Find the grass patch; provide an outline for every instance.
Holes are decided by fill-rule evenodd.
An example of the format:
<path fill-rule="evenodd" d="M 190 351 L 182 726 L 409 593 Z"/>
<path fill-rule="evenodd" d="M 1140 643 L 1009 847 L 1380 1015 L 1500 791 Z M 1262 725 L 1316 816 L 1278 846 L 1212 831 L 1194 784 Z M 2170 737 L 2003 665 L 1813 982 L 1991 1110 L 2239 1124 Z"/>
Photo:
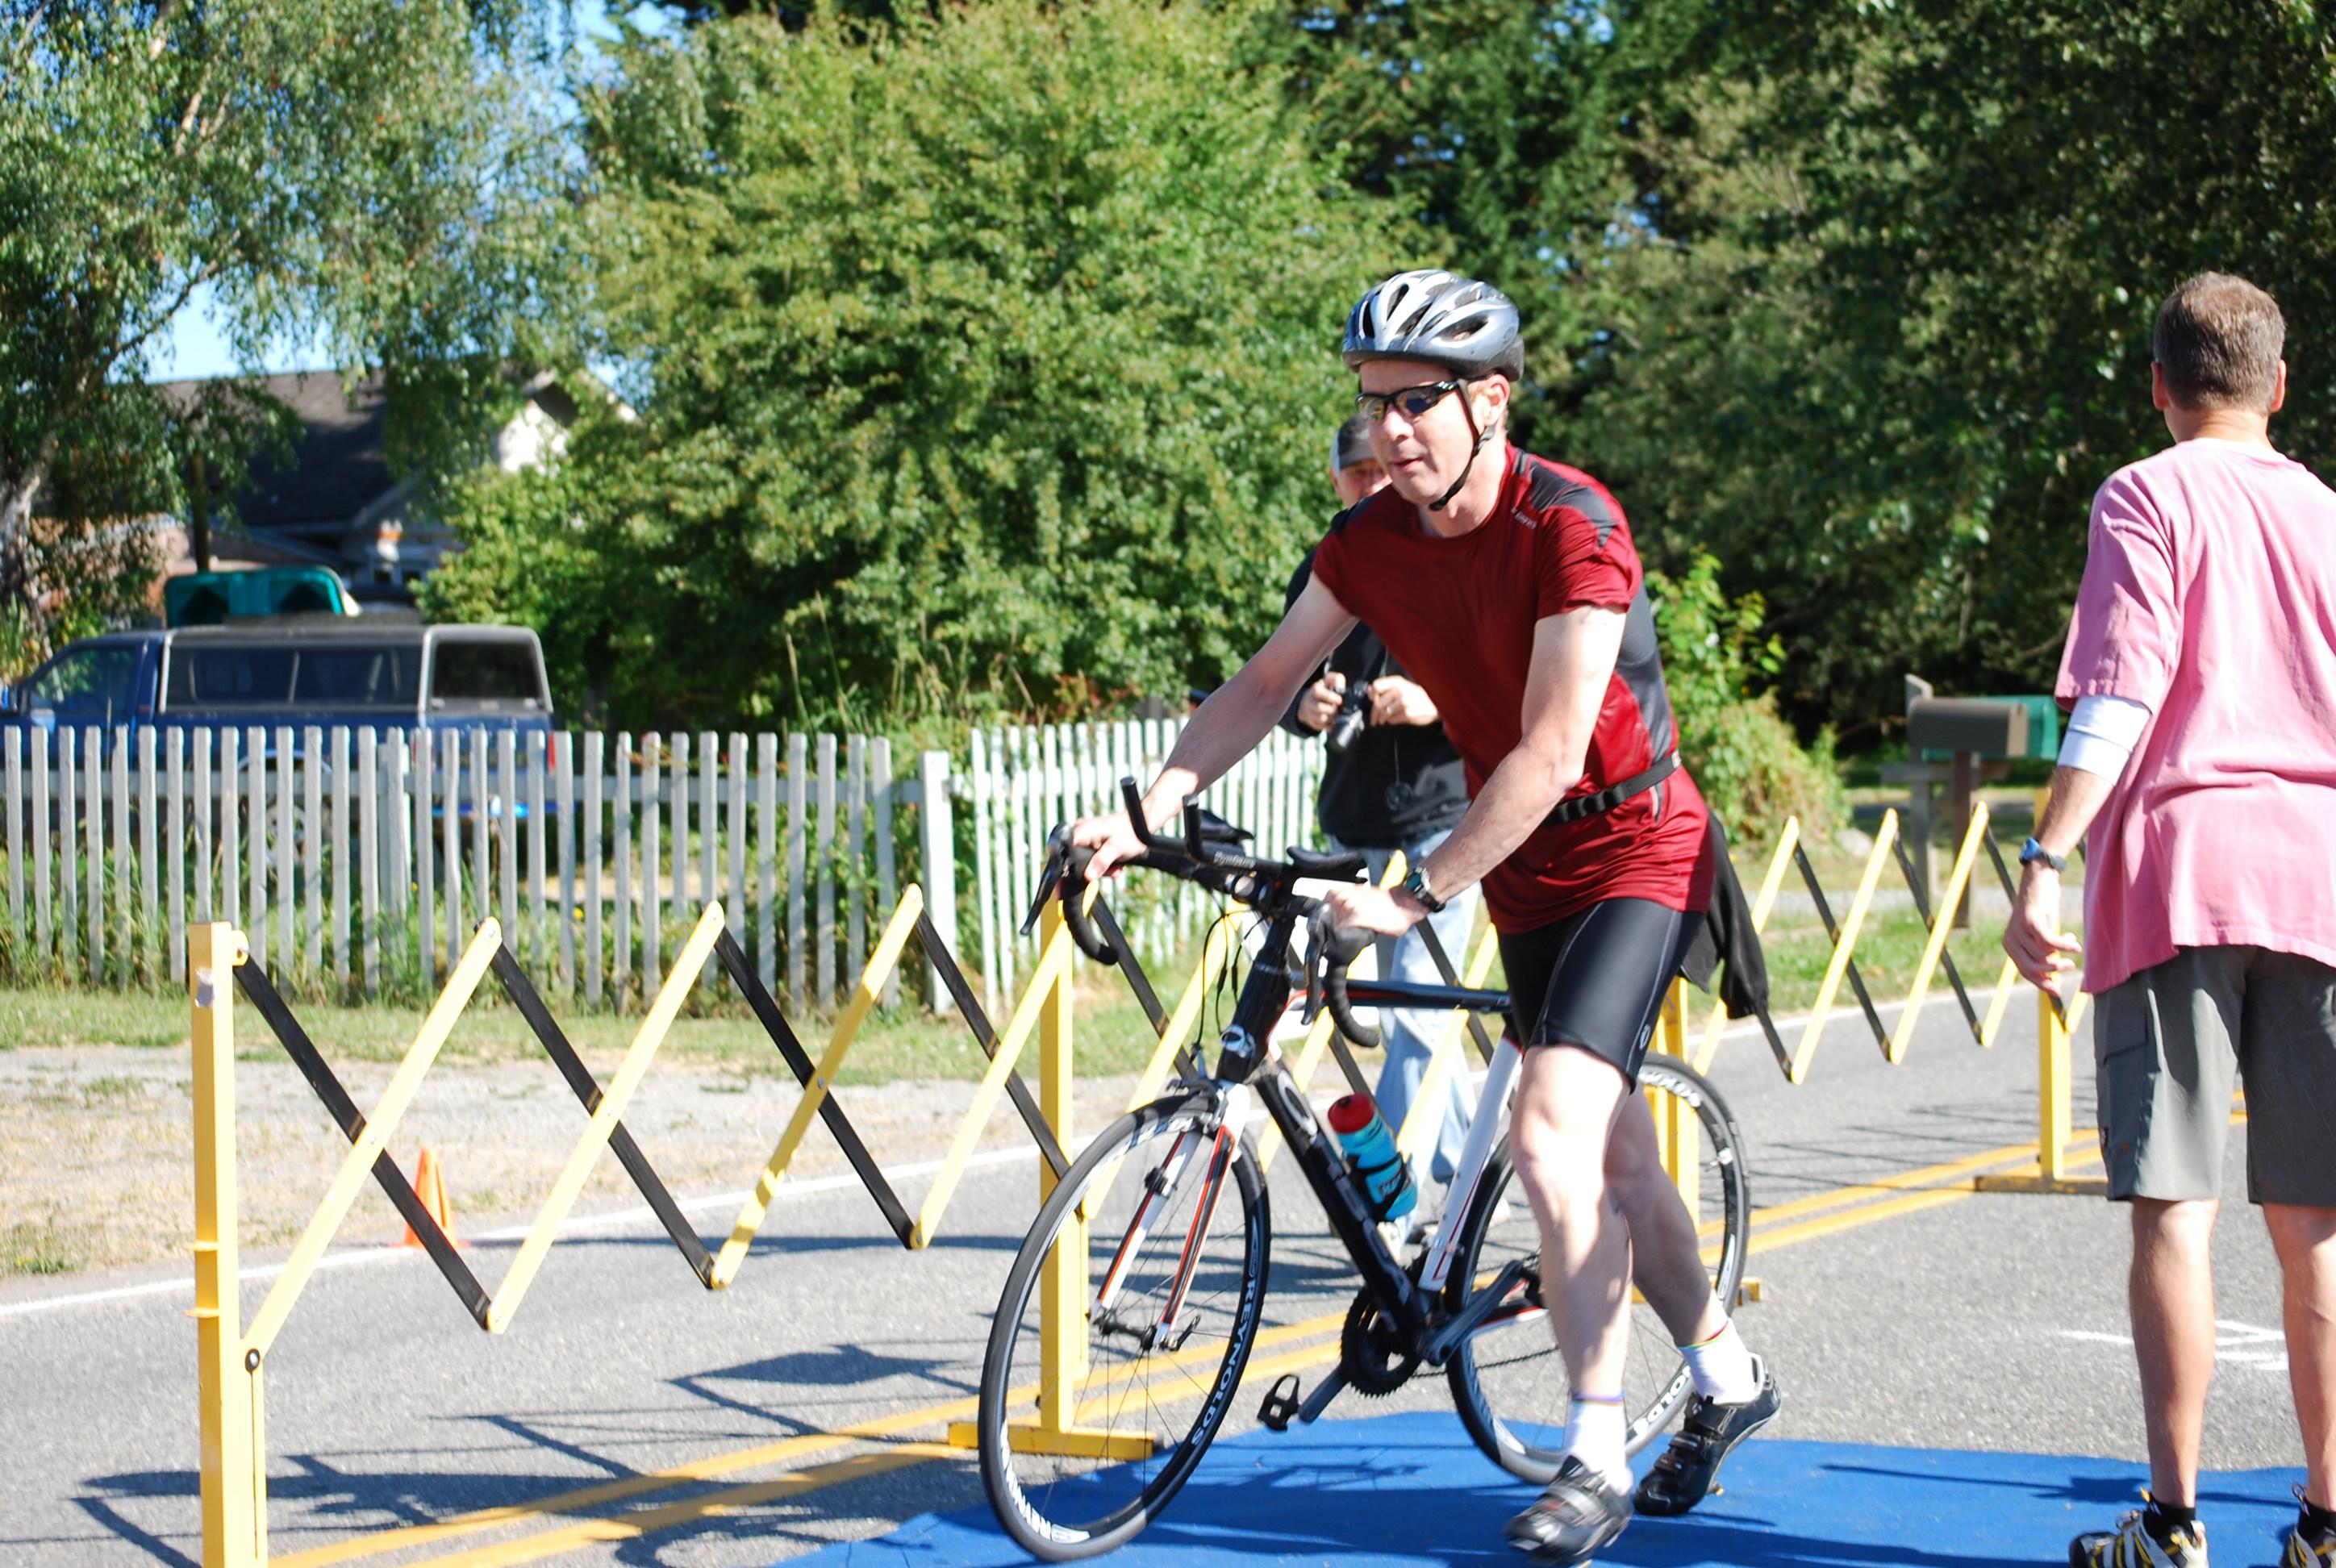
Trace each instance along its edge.
<path fill-rule="evenodd" d="M 15 1276 L 53 1276 L 83 1268 L 83 1260 L 51 1221 L 39 1225 L 22 1221 L 9 1222 L 0 1232 L 0 1273 Z"/>
<path fill-rule="evenodd" d="M 51 1047 L 127 1047 L 185 1053 L 190 1047 L 189 1004 L 181 995 L 22 989 L 0 990 L 0 1029 L 13 1044 Z M 906 1001 L 895 1010 L 873 1012 L 862 1026 L 839 1077 L 846 1085 L 904 1080 L 968 1080 L 978 1076 L 988 1060 L 963 1020 L 955 1015 L 935 1018 Z M 743 1007 L 718 1006 L 676 1021 L 660 1050 L 660 1061 L 734 1074 L 738 1079 L 791 1074 L 762 1027 Z M 1082 989 L 1074 1043 L 1082 1073 L 1135 1071 L 1148 1059 L 1153 1037 L 1139 1006 L 1116 980 L 1102 976 Z M 349 1007 L 297 1002 L 294 1013 L 332 1062 L 391 1062 L 401 1058 L 423 1022 L 422 1009 L 393 1006 Z M 475 1063 L 544 1059 L 540 1046 L 515 1008 L 483 991 L 458 1024 L 441 1056 L 444 1061 Z M 562 1010 L 554 1003 L 554 1016 L 571 1042 L 595 1065 L 613 1061 L 631 1044 L 641 1018 Z M 281 1059 L 282 1053 L 256 1010 L 243 1005 L 235 1010 L 238 1057 L 248 1060 Z M 75 1097 L 92 1105 L 125 1103 L 147 1092 L 138 1079 L 109 1076 L 73 1086 Z M 832 1017 L 789 1015 L 805 1048 L 816 1062 L 826 1049 Z M 1035 1041 L 1026 1055 L 1026 1071 L 1036 1068 Z"/>
<path fill-rule="evenodd" d="M 117 1046 L 186 1052 L 189 1042 L 189 1006 L 182 994 L 65 989 L 0 989 L 0 1046 Z M 839 1077 L 845 1085 L 978 1078 L 988 1061 L 962 1018 L 933 1016 L 907 1001 L 867 1018 Z M 757 1023 L 725 985 L 703 991 L 671 1031 L 659 1055 L 666 1062 L 720 1073 L 741 1090 L 756 1076 L 792 1076 Z M 1087 1075 L 1134 1072 L 1150 1059 L 1153 1036 L 1137 1003 L 1116 979 L 1082 966 L 1075 1041 L 1077 1070 Z M 331 1061 L 391 1062 L 401 1058 L 422 1021 L 423 1008 L 396 1005 L 347 1006 L 296 1000 L 295 1013 Z M 1831 950 L 1815 916 L 1778 914 L 1765 937 L 1775 1012 L 1796 1012 L 1812 1005 Z M 1858 967 L 1877 1003 L 1903 998 L 1927 932 L 1910 909 L 1870 911 L 1855 950 Z M 516 1010 L 490 988 L 467 1010 L 442 1054 L 449 1062 L 541 1061 L 541 1048 Z M 630 1045 L 640 1017 L 596 1013 L 553 1000 L 554 1015 L 571 1040 L 597 1067 L 613 1062 Z M 1954 935 L 1948 949 L 1973 988 L 1994 983 L 2002 966 L 1999 922 L 1983 917 L 1977 930 Z M 279 1060 L 281 1052 L 255 1010 L 242 1005 L 236 1010 L 239 1057 Z M 137 1078 L 108 1076 L 75 1087 L 91 1105 L 129 1103 L 148 1091 Z M 789 1013 L 813 1059 L 824 1054 L 832 1017 Z M 1171 1004 L 1189 974 L 1189 960 L 1157 967 L 1154 985 Z M 1204 1010 L 1202 1035 L 1211 1036 L 1232 1006 L 1231 990 Z M 1850 877 L 1825 876 L 1837 914 L 1846 913 Z M 1743 872 L 1755 883 L 1765 862 L 1747 853 Z M 1835 1006 L 1854 1005 L 1845 986 Z M 1801 891 L 1800 878 L 1792 874 L 1786 891 Z M 1851 859 L 1828 847 L 1820 859 Z M 1893 865 L 1883 886 L 1901 884 Z M 1035 1044 L 1025 1061 L 1036 1070 Z"/>

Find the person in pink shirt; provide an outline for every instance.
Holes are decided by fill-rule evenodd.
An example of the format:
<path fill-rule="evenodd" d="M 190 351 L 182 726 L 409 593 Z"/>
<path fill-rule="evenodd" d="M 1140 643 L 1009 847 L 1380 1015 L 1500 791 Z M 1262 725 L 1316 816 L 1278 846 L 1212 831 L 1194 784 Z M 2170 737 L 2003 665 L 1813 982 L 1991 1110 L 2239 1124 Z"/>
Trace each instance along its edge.
<path fill-rule="evenodd" d="M 2131 1204 L 2130 1313 L 2142 1383 L 2151 1477 L 2145 1508 L 2070 1544 L 2073 1568 L 2206 1568 L 2206 1534 L 2195 1517 L 2197 1471 L 2216 1332 L 2209 1254 L 2235 1082 L 2245 1086 L 2248 1196 L 2262 1208 L 2282 1269 L 2290 1374 L 2308 1469 L 2282 1568 L 2336 1566 L 2336 493 L 2270 443 L 2267 424 L 2285 400 L 2284 323 L 2272 297 L 2237 277 L 2207 272 L 2180 284 L 2158 309 L 2152 394 L 2175 444 L 2111 476 L 2095 496 L 2085 569 L 2056 691 L 2072 718 L 2003 943 L 2024 976 L 2059 994 L 2071 977 L 2078 943 L 2059 929 L 2059 873 L 2080 836 L 2087 842 L 2084 990 L 2094 996 L 2099 1117 L 2110 1197 Z"/>

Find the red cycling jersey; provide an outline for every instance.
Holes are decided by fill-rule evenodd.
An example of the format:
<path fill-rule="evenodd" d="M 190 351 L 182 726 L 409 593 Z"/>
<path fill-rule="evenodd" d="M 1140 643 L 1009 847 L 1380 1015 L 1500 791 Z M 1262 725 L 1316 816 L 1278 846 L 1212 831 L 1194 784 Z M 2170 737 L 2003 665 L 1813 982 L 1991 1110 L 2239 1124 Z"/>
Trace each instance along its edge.
<path fill-rule="evenodd" d="M 1572 796 L 1597 793 L 1639 774 L 1676 748 L 1676 732 L 1640 564 L 1620 504 L 1586 473 L 1506 447 L 1504 482 L 1492 515 L 1473 531 L 1449 540 L 1425 531 L 1414 505 L 1386 489 L 1339 516 L 1314 555 L 1314 575 L 1344 608 L 1372 629 L 1438 706 L 1445 733 L 1461 755 L 1472 799 L 1522 738 L 1523 702 L 1536 622 L 1572 609 L 1601 605 L 1628 612 L 1623 638 Z M 1541 825 L 1484 882 L 1494 924 L 1505 933 L 1536 930 L 1611 897 L 1642 898 L 1684 912 L 1706 908 L 1714 871 L 1705 852 L 1708 807 L 1684 769 L 1610 810 L 1575 822 Z"/>

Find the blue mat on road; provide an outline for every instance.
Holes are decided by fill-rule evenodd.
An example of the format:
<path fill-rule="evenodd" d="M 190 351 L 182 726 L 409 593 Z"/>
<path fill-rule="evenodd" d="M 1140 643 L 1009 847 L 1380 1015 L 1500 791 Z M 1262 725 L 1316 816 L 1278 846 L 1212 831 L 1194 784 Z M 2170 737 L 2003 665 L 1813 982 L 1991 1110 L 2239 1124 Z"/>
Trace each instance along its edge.
<path fill-rule="evenodd" d="M 2068 1538 L 2136 1506 L 2146 1472 L 2136 1464 L 2090 1458 L 1755 1440 L 1730 1457 L 1723 1490 L 1684 1520 L 1640 1519 L 1599 1562 L 1658 1568 L 1863 1568 L 2065 1563 Z M 1163 1518 L 1106 1562 L 1114 1568 L 1248 1568 L 1265 1563 L 1321 1563 L 1345 1568 L 1464 1563 L 1520 1568 L 1525 1560 L 1504 1544 L 1501 1527 L 1533 1494 L 1492 1467 L 1451 1415 L 1420 1413 L 1323 1422 L 1282 1435 L 1259 1431 L 1216 1445 Z M 984 1509 L 914 1520 L 883 1539 L 831 1547 L 789 1563 L 859 1568 L 979 1568 L 1026 1562 Z M 2302 1478 L 2301 1469 L 2211 1474 L 2203 1484 L 2202 1507 L 2215 1559 L 2234 1568 L 2274 1563 L 2295 1512 L 2289 1487 Z"/>

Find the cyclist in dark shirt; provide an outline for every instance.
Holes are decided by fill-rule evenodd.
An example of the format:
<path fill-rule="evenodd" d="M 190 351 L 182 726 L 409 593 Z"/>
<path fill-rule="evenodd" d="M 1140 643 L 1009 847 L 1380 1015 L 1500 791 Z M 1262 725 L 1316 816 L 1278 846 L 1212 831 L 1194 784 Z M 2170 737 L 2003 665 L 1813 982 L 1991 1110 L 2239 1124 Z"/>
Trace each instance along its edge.
<path fill-rule="evenodd" d="M 1406 866 L 1419 863 L 1440 846 L 1465 813 L 1468 802 L 1461 760 L 1443 731 L 1433 699 L 1405 674 L 1373 632 L 1359 624 L 1329 657 L 1325 672 L 1300 694 L 1282 720 L 1286 730 L 1307 736 L 1332 729 L 1348 692 L 1368 684 L 1372 695 L 1344 749 L 1329 751 L 1317 796 L 1318 821 L 1334 846 L 1363 853 L 1372 881 L 1381 881 L 1395 852 L 1401 852 Z M 1390 1128 L 1403 1128 L 1445 1026 L 1445 1015 L 1430 1009 L 1387 1009 L 1380 1019 L 1387 1051 L 1375 1097 Z M 1474 1100 L 1464 1073 L 1453 1070 L 1445 1078 L 1434 1144 L 1412 1155 L 1414 1181 L 1424 1194 L 1447 1184 L 1459 1163 Z M 1348 420 L 1332 442 L 1331 476 L 1342 503 L 1350 507 L 1386 486 L 1385 472 L 1370 452 L 1368 424 L 1358 416 Z M 1444 980 L 1423 939 L 1410 934 L 1377 943 L 1377 960 L 1381 977 L 1432 984 Z M 1452 962 L 1464 965 L 1478 901 L 1473 887 L 1455 896 L 1429 922 Z M 1310 550 L 1290 583 L 1285 604 L 1295 602 L 1311 575 Z M 1424 1230 L 1433 1217 L 1425 1203 L 1413 1211 L 1412 1231 Z"/>

